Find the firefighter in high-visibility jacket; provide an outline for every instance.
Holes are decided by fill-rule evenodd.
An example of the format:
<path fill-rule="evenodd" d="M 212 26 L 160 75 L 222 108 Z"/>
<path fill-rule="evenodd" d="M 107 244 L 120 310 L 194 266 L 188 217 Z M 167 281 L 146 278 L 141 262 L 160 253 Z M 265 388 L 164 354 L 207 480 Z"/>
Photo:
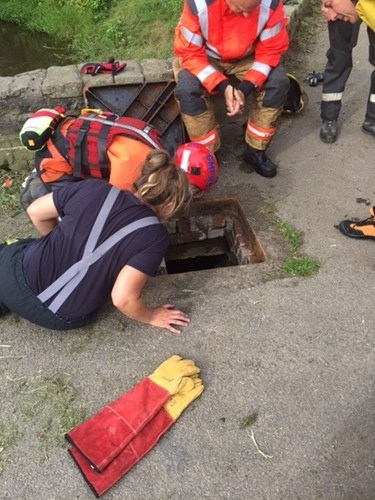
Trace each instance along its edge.
<path fill-rule="evenodd" d="M 276 131 L 276 122 L 282 110 L 289 88 L 289 80 L 281 63 L 282 54 L 287 51 L 289 42 L 286 26 L 287 22 L 281 0 L 184 0 L 182 14 L 175 30 L 173 67 L 176 80 L 175 96 L 179 104 L 182 117 L 191 141 L 202 143 L 214 152 L 220 148 L 220 138 L 215 117 L 211 96 L 220 94 L 224 96 L 228 116 L 235 116 L 244 113 L 246 97 L 250 97 L 249 108 L 245 139 L 247 145 L 244 160 L 251 164 L 257 173 L 266 177 L 276 176 L 277 167 L 266 155 L 265 151 Z"/>

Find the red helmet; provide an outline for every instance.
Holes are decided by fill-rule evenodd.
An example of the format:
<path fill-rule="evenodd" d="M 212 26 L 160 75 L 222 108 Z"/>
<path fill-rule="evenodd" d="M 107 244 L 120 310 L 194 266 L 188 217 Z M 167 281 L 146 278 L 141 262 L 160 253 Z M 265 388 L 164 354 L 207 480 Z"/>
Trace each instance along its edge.
<path fill-rule="evenodd" d="M 208 189 L 216 182 L 218 173 L 218 165 L 214 154 L 205 146 L 199 143 L 191 142 L 180 145 L 177 149 L 174 158 L 174 162 L 186 172 L 190 184 L 202 191 L 204 191 Z"/>

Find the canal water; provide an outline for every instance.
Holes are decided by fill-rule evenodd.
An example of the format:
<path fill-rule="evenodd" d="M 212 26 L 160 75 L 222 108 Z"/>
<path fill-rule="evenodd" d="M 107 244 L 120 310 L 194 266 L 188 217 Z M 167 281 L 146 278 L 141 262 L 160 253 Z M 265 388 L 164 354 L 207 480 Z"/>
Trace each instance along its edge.
<path fill-rule="evenodd" d="M 66 48 L 59 46 L 53 36 L 31 32 L 13 24 L 0 21 L 0 77 L 5 76 L 13 76 L 17 74 L 41 68 L 47 68 L 51 66 L 64 66 L 72 63 Z"/>

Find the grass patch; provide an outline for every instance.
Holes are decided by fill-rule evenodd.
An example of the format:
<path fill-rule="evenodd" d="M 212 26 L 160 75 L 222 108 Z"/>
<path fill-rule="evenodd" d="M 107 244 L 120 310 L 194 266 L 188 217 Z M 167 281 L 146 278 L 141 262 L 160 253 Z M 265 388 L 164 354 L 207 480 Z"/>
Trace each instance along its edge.
<path fill-rule="evenodd" d="M 258 213 L 262 214 L 263 215 L 270 215 L 275 213 L 277 209 L 276 206 L 276 201 L 270 200 L 266 201 L 264 201 L 257 209 Z"/>
<path fill-rule="evenodd" d="M 276 221 L 276 225 L 282 236 L 286 241 L 291 251 L 295 251 L 299 248 L 302 243 L 302 233 L 292 227 L 289 223 L 282 221 Z"/>
<path fill-rule="evenodd" d="M 13 423 L 8 422 L 6 423 L 0 423 L 0 474 L 1 474 L 8 459 L 8 448 L 17 443 L 21 436 L 17 425 Z"/>
<path fill-rule="evenodd" d="M 286 274 L 290 276 L 305 277 L 309 276 L 317 272 L 320 266 L 317 261 L 307 256 L 301 256 L 297 257 L 287 258 L 284 262 L 282 266 L 282 271 Z"/>
<path fill-rule="evenodd" d="M 287 245 L 291 255 L 286 258 L 283 263 L 280 270 L 284 275 L 296 277 L 307 277 L 317 272 L 320 266 L 318 262 L 314 259 L 305 255 L 300 254 L 299 251 L 303 241 L 303 236 L 302 232 L 297 230 L 287 222 L 279 220 L 276 221 L 276 226 Z"/>
<path fill-rule="evenodd" d="M 51 378 L 39 377 L 31 381 L 23 379 L 17 383 L 17 392 L 22 401 L 22 408 L 23 418 L 32 421 L 35 428 L 35 434 L 39 446 L 46 455 L 49 450 L 54 447 L 61 446 L 65 443 L 64 434 L 77 425 L 86 418 L 86 412 L 76 404 L 77 393 L 76 389 L 61 376 L 57 375 Z"/>

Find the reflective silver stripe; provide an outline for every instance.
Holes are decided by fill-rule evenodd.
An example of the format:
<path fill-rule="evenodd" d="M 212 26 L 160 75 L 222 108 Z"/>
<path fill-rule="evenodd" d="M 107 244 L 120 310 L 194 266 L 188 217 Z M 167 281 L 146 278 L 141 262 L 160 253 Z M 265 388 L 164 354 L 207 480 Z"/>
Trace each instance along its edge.
<path fill-rule="evenodd" d="M 279 33 L 281 31 L 282 27 L 282 23 L 280 22 L 274 26 L 274 27 L 263 30 L 260 34 L 260 40 L 263 41 L 267 40 L 273 37 Z"/>
<path fill-rule="evenodd" d="M 191 43 L 199 47 L 202 47 L 204 43 L 203 37 L 199 35 L 193 33 L 193 32 L 182 26 L 180 32 L 181 30 L 181 33 L 188 43 Z"/>
<path fill-rule="evenodd" d="M 206 67 L 197 74 L 197 78 L 203 83 L 205 80 L 206 79 L 214 73 L 216 72 L 216 70 L 213 66 L 209 65 L 206 66 Z"/>
<path fill-rule="evenodd" d="M 216 141 L 217 137 L 217 133 L 215 130 L 215 132 L 206 138 L 202 140 L 196 141 L 193 142 L 197 142 L 203 145 L 208 144 L 210 144 Z"/>
<path fill-rule="evenodd" d="M 369 98 L 369 102 L 374 103 L 375 103 L 375 94 L 370 94 Z"/>
<path fill-rule="evenodd" d="M 322 96 L 322 101 L 325 102 L 338 101 L 342 100 L 343 92 L 339 93 L 323 93 Z"/>
<path fill-rule="evenodd" d="M 199 23 L 203 37 L 203 38 L 207 40 L 208 36 L 208 13 L 207 4 L 205 0 L 195 0 L 195 4 L 197 9 Z"/>
<path fill-rule="evenodd" d="M 247 126 L 247 130 L 251 132 L 255 135 L 259 136 L 261 138 L 265 138 L 267 139 L 272 137 L 275 133 L 275 131 L 271 132 L 262 132 L 252 126 L 248 123 Z"/>
<path fill-rule="evenodd" d="M 259 71 L 261 73 L 267 77 L 268 77 L 269 74 L 271 70 L 271 68 L 269 65 L 262 63 L 258 62 L 254 62 L 254 63 L 251 68 L 253 70 Z"/>
<path fill-rule="evenodd" d="M 260 4 L 259 19 L 258 17 L 257 35 L 259 36 L 263 30 L 264 27 L 270 16 L 270 6 L 272 2 L 272 0 L 263 0 Z"/>
<path fill-rule="evenodd" d="M 206 44 L 207 46 L 206 50 L 206 54 L 207 56 L 217 60 L 220 60 L 220 55 L 215 51 L 217 50 L 213 49 L 211 50 L 208 46 L 208 44 Z"/>

